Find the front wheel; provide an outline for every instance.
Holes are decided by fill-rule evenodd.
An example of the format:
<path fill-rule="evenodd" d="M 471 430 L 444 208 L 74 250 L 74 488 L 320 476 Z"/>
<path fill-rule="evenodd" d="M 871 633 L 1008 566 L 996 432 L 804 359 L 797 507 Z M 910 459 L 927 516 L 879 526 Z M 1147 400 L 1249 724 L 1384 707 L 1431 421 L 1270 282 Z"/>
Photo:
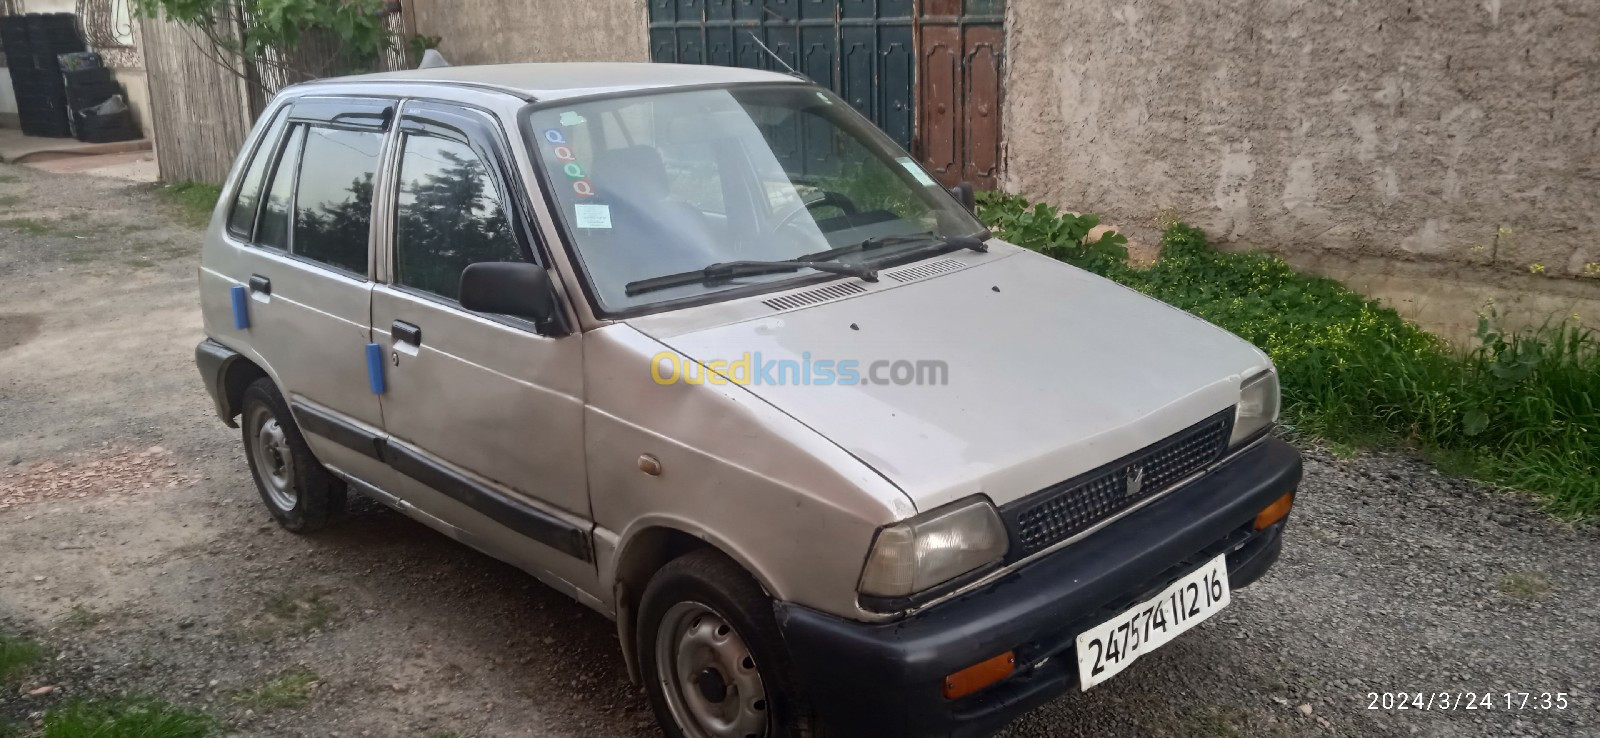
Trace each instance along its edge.
<path fill-rule="evenodd" d="M 788 738 L 821 735 L 811 710 L 794 688 L 790 666 L 773 614 L 771 601 L 754 580 L 736 564 L 715 550 L 691 552 L 667 564 L 651 579 L 642 597 L 636 636 L 641 669 L 653 709 L 668 738 Z"/>

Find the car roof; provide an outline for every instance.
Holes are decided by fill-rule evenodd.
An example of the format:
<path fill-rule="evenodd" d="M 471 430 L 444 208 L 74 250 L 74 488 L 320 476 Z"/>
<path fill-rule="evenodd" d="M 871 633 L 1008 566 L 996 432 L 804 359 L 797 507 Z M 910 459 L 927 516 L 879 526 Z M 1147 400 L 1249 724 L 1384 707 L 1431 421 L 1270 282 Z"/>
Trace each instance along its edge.
<path fill-rule="evenodd" d="M 535 63 L 453 66 L 368 74 L 324 79 L 309 84 L 341 83 L 436 84 L 493 88 L 541 101 L 623 92 L 706 85 L 770 82 L 801 82 L 796 77 L 779 73 L 723 66 L 650 63 L 583 62 L 579 63 Z"/>

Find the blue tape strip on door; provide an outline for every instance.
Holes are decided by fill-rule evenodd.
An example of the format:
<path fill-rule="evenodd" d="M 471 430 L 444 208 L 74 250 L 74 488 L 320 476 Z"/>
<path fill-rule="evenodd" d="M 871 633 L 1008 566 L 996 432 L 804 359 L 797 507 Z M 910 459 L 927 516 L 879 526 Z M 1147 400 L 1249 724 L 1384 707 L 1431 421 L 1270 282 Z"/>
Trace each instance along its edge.
<path fill-rule="evenodd" d="M 383 367 L 383 350 L 379 343 L 370 343 L 365 346 L 370 387 L 373 394 L 383 394 L 386 390 L 385 377 Z"/>
<path fill-rule="evenodd" d="M 234 328 L 240 330 L 248 329 L 250 325 L 248 310 L 248 295 L 247 288 L 242 285 L 236 285 L 230 288 Z"/>

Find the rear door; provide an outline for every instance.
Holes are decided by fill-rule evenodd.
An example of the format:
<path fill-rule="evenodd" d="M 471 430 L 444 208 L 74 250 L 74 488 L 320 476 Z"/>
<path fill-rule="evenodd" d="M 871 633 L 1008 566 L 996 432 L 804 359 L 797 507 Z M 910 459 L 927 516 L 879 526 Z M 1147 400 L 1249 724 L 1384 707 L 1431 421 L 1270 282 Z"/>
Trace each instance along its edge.
<path fill-rule="evenodd" d="M 223 266 L 232 282 L 247 289 L 248 325 L 241 336 L 290 402 L 313 450 L 325 464 L 361 476 L 376 460 L 370 444 L 348 444 L 351 426 L 376 431 L 382 427 L 381 405 L 369 380 L 370 304 L 372 288 L 371 225 L 374 183 L 396 102 L 361 98 L 300 98 L 278 113 L 244 175 L 224 233 L 233 246 L 231 262 Z"/>
<path fill-rule="evenodd" d="M 490 261 L 541 261 L 523 204 L 529 197 L 511 173 L 504 134 L 489 114 L 445 103 L 407 102 L 400 117 L 397 149 L 386 190 L 385 277 L 373 290 L 374 341 L 387 353 L 387 390 L 381 397 L 390 463 L 411 482 L 402 492 L 409 501 L 473 535 L 481 546 L 534 572 L 545 571 L 568 583 L 590 584 L 595 577 L 589 538 L 591 523 L 582 440 L 582 336 L 547 337 L 523 319 L 467 312 L 457 300 L 461 272 L 468 264 Z"/>

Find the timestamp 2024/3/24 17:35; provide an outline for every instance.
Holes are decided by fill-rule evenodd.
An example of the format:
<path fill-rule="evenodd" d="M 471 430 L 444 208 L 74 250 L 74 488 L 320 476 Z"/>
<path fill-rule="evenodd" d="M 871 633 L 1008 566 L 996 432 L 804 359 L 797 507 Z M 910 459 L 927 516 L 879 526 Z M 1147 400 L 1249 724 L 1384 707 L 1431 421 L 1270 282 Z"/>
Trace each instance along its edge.
<path fill-rule="evenodd" d="M 1374 692 L 1366 693 L 1368 710 L 1398 711 L 1404 710 L 1473 711 L 1565 710 L 1571 706 L 1570 695 L 1566 692 L 1505 691 L 1479 691 L 1459 690 L 1455 691 Z"/>

